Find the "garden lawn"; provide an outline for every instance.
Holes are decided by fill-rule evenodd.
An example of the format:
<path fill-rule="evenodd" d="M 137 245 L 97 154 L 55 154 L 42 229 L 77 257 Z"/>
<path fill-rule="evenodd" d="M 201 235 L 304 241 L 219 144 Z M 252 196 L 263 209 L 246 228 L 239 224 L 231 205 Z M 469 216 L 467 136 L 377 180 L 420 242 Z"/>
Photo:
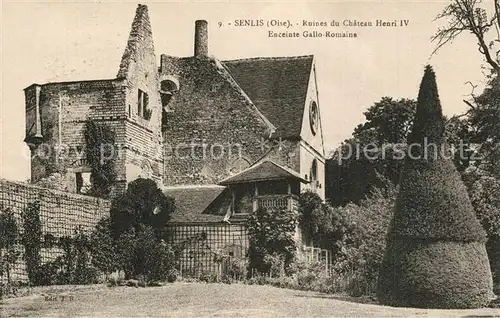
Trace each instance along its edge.
<path fill-rule="evenodd" d="M 49 288 L 35 291 L 29 296 L 6 299 L 1 303 L 0 317 L 76 317 L 80 316 L 107 317 L 189 317 L 198 316 L 237 317 L 355 317 L 404 317 L 413 316 L 424 317 L 491 316 L 500 316 L 500 309 L 487 308 L 474 310 L 433 310 L 406 308 L 395 308 L 370 304 L 363 304 L 340 296 L 330 295 L 276 288 L 277 287 L 236 284 L 173 283 L 163 287 L 136 288 L 132 287 L 119 287 L 109 288 L 102 286 L 92 286 L 87 288 L 59 289 Z"/>

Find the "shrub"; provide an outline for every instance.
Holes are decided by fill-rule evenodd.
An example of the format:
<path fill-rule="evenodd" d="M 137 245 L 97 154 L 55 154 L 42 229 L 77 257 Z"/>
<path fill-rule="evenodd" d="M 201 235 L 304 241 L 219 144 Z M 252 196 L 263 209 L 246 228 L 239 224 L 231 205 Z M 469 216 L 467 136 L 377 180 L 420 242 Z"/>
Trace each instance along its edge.
<path fill-rule="evenodd" d="M 350 295 L 355 296 L 374 294 L 376 290 L 376 283 L 381 265 L 384 255 L 386 245 L 385 239 L 387 231 L 393 212 L 393 205 L 395 200 L 396 190 L 393 186 L 389 184 L 388 191 L 374 190 L 369 197 L 361 201 L 359 205 L 350 204 L 345 207 L 334 210 L 341 210 L 347 220 L 342 221 L 348 225 L 348 230 L 343 238 L 339 242 L 339 251 L 336 256 L 336 261 L 334 265 L 335 275 L 342 278 L 344 282 L 345 289 Z"/>
<path fill-rule="evenodd" d="M 8 209 L 2 209 L 0 213 L 0 276 L 3 276 L 5 270 L 7 278 L 7 285 L 11 284 L 10 274 L 10 270 L 11 266 L 15 264 L 20 255 L 20 251 L 18 250 L 16 246 L 19 234 L 17 223 L 14 215 L 13 211 L 7 208 Z"/>
<path fill-rule="evenodd" d="M 484 244 L 479 242 L 472 242 L 452 243 L 444 241 L 418 241 L 398 239 L 390 242 L 390 251 L 385 259 L 380 280 L 379 293 L 384 295 L 383 300 L 385 304 L 408 307 L 451 308 L 484 307 L 489 303 L 491 292 L 491 276 L 484 274 L 489 272 L 489 265 Z"/>
<path fill-rule="evenodd" d="M 143 269 L 144 278 L 146 282 L 157 281 L 175 281 L 175 261 L 176 259 L 172 247 L 163 240 L 157 241 L 153 228 L 145 228 L 139 238 L 140 250 L 140 257 L 143 257 L 144 262 Z"/>
<path fill-rule="evenodd" d="M 234 280 L 242 280 L 246 278 L 248 274 L 248 261 L 245 259 L 243 259 L 235 257 L 230 257 L 228 261 L 226 274 Z"/>
<path fill-rule="evenodd" d="M 118 268 L 124 271 L 125 279 L 130 279 L 135 276 L 135 269 L 136 265 L 135 264 L 137 244 L 137 240 L 133 231 L 129 231 L 120 235 L 115 241 L 116 252 L 117 258 Z"/>
<path fill-rule="evenodd" d="M 203 272 L 205 273 L 201 273 L 198 278 L 200 282 L 211 283 L 217 283 L 221 282 L 221 280 L 220 276 L 215 273 L 211 272 Z"/>
<path fill-rule="evenodd" d="M 42 230 L 40 218 L 40 204 L 37 200 L 28 204 L 22 214 L 24 229 L 22 239 L 25 251 L 25 259 L 28 276 L 30 283 L 36 285 L 40 284 L 37 280 L 41 278 L 37 272 L 41 264 L 41 255 L 40 257 L 41 246 Z"/>
<path fill-rule="evenodd" d="M 62 262 L 62 258 L 58 257 L 53 261 L 47 262 L 39 266 L 36 270 L 35 277 L 35 281 L 37 286 L 45 286 L 59 284 L 64 284 L 63 280 L 60 273 L 63 265 Z"/>
<path fill-rule="evenodd" d="M 414 125 L 409 137 L 409 143 L 421 145 L 410 152 L 411 156 L 406 157 L 401 177 L 400 189 L 396 203 L 395 213 L 391 223 L 387 239 L 387 248 L 378 279 L 377 294 L 382 303 L 389 305 L 434 308 L 471 308 L 484 306 L 489 302 L 492 295 L 492 280 L 485 247 L 485 233 L 475 216 L 473 208 L 459 175 L 450 159 L 444 158 L 441 153 L 424 146 L 430 143 L 437 145 L 437 149 L 444 145 L 444 123 L 434 73 L 431 67 L 427 65 L 420 88 Z"/>
<path fill-rule="evenodd" d="M 258 272 L 256 274 L 251 276 L 247 281 L 247 284 L 250 285 L 264 285 L 268 282 L 267 281 L 266 275 Z"/>
<path fill-rule="evenodd" d="M 260 208 L 248 218 L 247 223 L 249 238 L 249 266 L 251 270 L 256 270 L 262 273 L 269 273 L 272 265 L 270 256 L 277 257 L 281 257 L 284 263 L 283 267 L 287 268 L 295 256 L 296 248 L 294 237 L 295 228 L 297 223 L 297 215 L 293 212 L 286 209 L 268 209 Z"/>
<path fill-rule="evenodd" d="M 63 254 L 52 261 L 47 262 L 37 268 L 37 285 L 72 284 L 90 284 L 97 283 L 100 274 L 99 270 L 92 265 L 90 261 L 90 250 L 88 237 L 80 230 L 75 230 L 74 237 L 65 236 L 59 238 L 59 246 L 63 249 Z"/>
<path fill-rule="evenodd" d="M 140 225 L 147 225 L 152 227 L 157 231 L 157 235 L 160 235 L 170 217 L 171 212 L 175 209 L 175 204 L 173 199 L 164 195 L 153 180 L 139 178 L 129 183 L 126 193 L 119 196 L 113 200 L 110 212 L 111 227 L 112 233 L 115 239 L 122 234 L 133 229 L 135 233 L 140 233 Z"/>
<path fill-rule="evenodd" d="M 302 290 L 306 290 L 319 291 L 318 285 L 319 285 L 321 280 L 326 277 L 326 272 L 324 267 L 322 263 L 316 262 L 312 262 L 298 261 L 294 263 L 292 270 L 294 273 L 293 275 L 296 279 L 297 288 Z"/>
<path fill-rule="evenodd" d="M 472 167 L 464 171 L 463 178 L 468 190 L 469 195 L 477 216 L 487 234 L 488 241 L 486 242 L 486 246 L 490 262 L 491 269 L 493 273 L 494 284 L 496 293 L 500 293 L 500 180 L 496 178 L 488 172 L 476 167 Z"/>
<path fill-rule="evenodd" d="M 105 272 L 109 273 L 117 269 L 124 270 L 125 279 L 142 277 L 145 283 L 162 280 L 174 281 L 178 276 L 174 266 L 179 253 L 163 241 L 165 234 L 165 225 L 175 207 L 174 200 L 164 195 L 153 180 L 140 178 L 128 184 L 127 192 L 113 200 L 109 220 L 102 220 L 94 233 L 96 259 L 95 264 Z"/>
<path fill-rule="evenodd" d="M 111 234 L 110 223 L 110 219 L 106 217 L 99 221 L 94 230 L 90 236 L 90 245 L 91 261 L 92 265 L 98 269 L 107 276 L 111 273 L 117 270 L 119 266 L 116 253 L 116 248 Z"/>
<path fill-rule="evenodd" d="M 125 272 L 125 279 L 137 278 L 141 277 L 147 284 L 157 281 L 167 281 L 172 282 L 176 280 L 177 276 L 177 272 L 175 266 L 177 258 L 174 249 L 163 240 L 158 238 L 154 230 L 151 226 L 141 225 L 137 234 L 132 230 L 119 236 L 115 243 L 117 259 L 117 267 Z"/>

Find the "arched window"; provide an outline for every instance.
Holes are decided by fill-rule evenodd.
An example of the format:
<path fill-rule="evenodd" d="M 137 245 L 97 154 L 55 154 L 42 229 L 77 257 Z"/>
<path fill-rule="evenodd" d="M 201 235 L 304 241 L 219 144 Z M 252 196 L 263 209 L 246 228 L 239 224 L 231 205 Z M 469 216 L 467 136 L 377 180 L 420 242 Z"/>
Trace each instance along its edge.
<path fill-rule="evenodd" d="M 178 88 L 178 83 L 177 83 L 171 79 L 166 79 L 162 81 L 161 82 L 161 92 L 167 93 L 167 92 L 171 93 L 177 91 L 179 87 Z"/>
<path fill-rule="evenodd" d="M 153 172 L 151 164 L 148 159 L 144 159 L 141 165 L 141 171 L 139 177 L 143 178 L 150 179 L 152 178 Z"/>
<path fill-rule="evenodd" d="M 179 82 L 175 77 L 168 75 L 167 76 L 163 76 L 161 81 L 160 84 L 160 91 L 162 106 L 163 107 L 165 108 L 169 102 L 173 94 L 179 90 L 180 86 Z"/>
<path fill-rule="evenodd" d="M 250 167 L 250 161 L 242 157 L 237 157 L 239 158 L 235 159 L 229 167 L 229 172 L 233 175 L 242 171 L 243 170 L 248 168 L 249 167 Z"/>

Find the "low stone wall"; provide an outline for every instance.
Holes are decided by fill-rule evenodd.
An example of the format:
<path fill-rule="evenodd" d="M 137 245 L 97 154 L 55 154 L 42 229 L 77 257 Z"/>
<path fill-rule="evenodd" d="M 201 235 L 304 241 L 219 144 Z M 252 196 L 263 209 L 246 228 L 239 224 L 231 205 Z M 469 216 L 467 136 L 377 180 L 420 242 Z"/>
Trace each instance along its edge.
<path fill-rule="evenodd" d="M 110 201 L 102 199 L 34 186 L 26 183 L 16 182 L 0 179 L 0 207 L 11 209 L 15 215 L 20 232 L 24 232 L 21 214 L 28 204 L 37 201 L 40 203 L 40 217 L 43 236 L 50 234 L 56 239 L 65 236 L 72 236 L 77 228 L 80 228 L 84 233 L 89 234 L 101 218 L 109 215 L 110 205 Z M 24 248 L 20 243 L 19 248 L 21 252 L 21 256 L 11 270 L 11 280 L 27 281 L 27 274 L 25 269 L 24 254 Z M 61 249 L 56 247 L 46 247 L 41 250 L 42 263 L 53 260 L 62 253 Z M 0 281 L 7 278 L 0 276 Z"/>

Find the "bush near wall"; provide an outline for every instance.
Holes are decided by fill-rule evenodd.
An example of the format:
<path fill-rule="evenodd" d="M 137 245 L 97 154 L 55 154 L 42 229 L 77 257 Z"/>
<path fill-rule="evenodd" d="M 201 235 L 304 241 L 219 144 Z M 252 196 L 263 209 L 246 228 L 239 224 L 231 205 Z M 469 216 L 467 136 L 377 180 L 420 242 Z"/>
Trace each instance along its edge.
<path fill-rule="evenodd" d="M 96 246 L 93 250 L 95 257 L 94 263 L 104 272 L 108 274 L 115 270 L 124 271 L 126 279 L 140 279 L 146 282 L 171 280 L 175 279 L 175 267 L 177 260 L 177 256 L 172 246 L 165 242 L 167 235 L 165 230 L 170 214 L 175 208 L 174 200 L 164 195 L 153 180 L 140 178 L 129 183 L 127 191 L 113 200 L 109 219 L 102 219 L 92 236 Z"/>
<path fill-rule="evenodd" d="M 257 272 L 269 274 L 272 269 L 273 272 L 280 271 L 275 268 L 282 267 L 285 271 L 293 260 L 296 252 L 296 243 L 294 239 L 294 235 L 298 219 L 296 213 L 285 208 L 268 209 L 264 208 L 260 208 L 248 218 L 247 224 L 249 239 L 249 263 L 250 273 L 257 271 Z"/>
<path fill-rule="evenodd" d="M 345 206 L 335 207 L 324 203 L 316 194 L 308 192 L 303 193 L 300 198 L 301 226 L 312 235 L 314 246 L 329 249 L 334 253 L 333 275 L 335 279 L 331 282 L 337 287 L 331 287 L 335 290 L 346 292 L 354 296 L 369 295 L 375 293 L 378 274 L 385 250 L 385 238 L 392 215 L 397 190 L 389 180 L 380 176 L 380 188 L 372 189 L 371 193 L 357 204 L 349 203 Z M 318 276 L 314 283 L 321 285 L 324 279 Z M 315 269 L 308 272 L 315 273 Z"/>

